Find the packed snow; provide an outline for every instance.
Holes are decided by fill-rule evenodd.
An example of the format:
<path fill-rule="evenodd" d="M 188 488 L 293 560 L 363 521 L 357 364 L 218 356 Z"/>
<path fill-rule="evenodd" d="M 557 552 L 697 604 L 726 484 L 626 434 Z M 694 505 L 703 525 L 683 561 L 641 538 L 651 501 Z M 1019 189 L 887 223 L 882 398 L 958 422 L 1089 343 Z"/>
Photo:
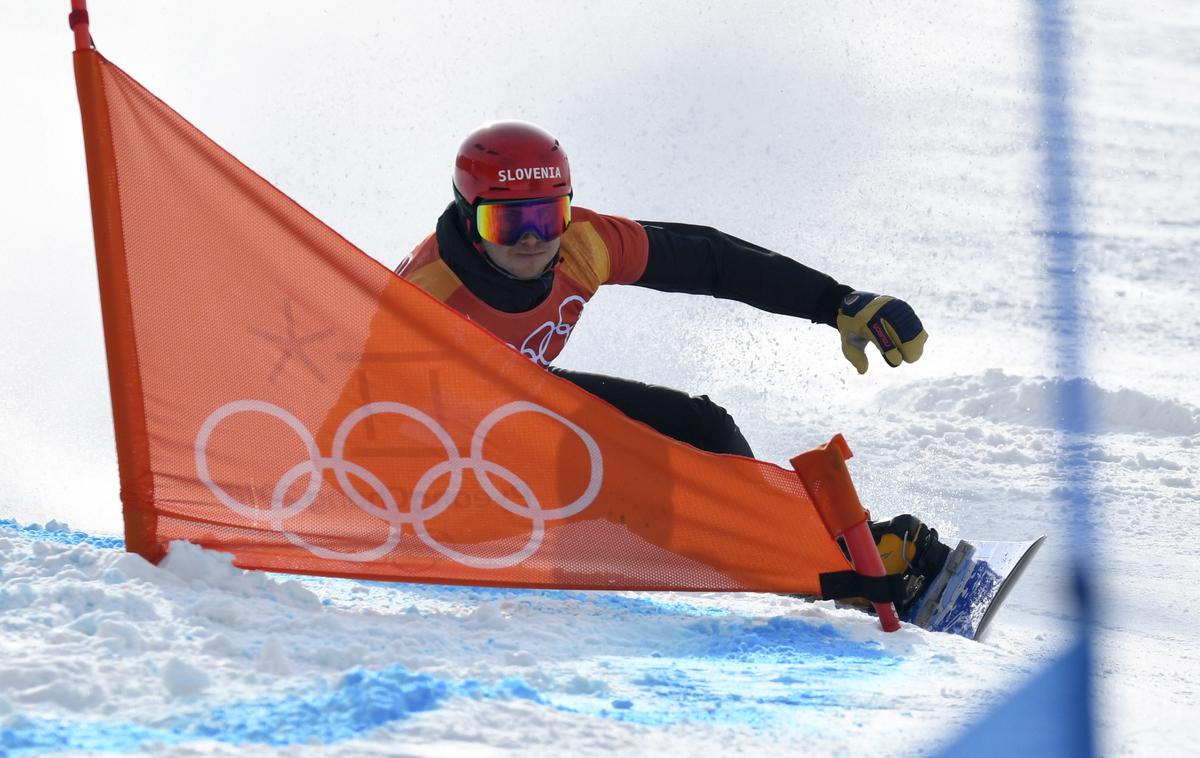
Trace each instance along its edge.
<path fill-rule="evenodd" d="M 438 753 L 464 749 L 695 752 L 707 743 L 756 752 L 801 743 L 818 752 L 834 752 L 869 739 L 887 725 L 935 732 L 966 725 L 1030 667 L 1023 652 L 909 628 L 885 637 L 873 620 L 856 611 L 776 596 L 555 592 L 397 585 L 316 578 L 297 579 L 239 571 L 227 556 L 177 542 L 158 568 L 113 547 L 113 540 L 72 533 L 59 523 L 40 529 L 0 523 L 5 647 L 0 745 L 18 755 L 53 749 L 237 753 L 237 746 L 313 747 L 314 751 Z M 947 713 L 947 697 L 965 701 Z"/>
<path fill-rule="evenodd" d="M 789 254 L 850 284 L 912 301 L 932 336 L 921 362 L 890 371 L 877 356 L 862 378 L 841 357 L 835 332 L 723 301 L 613 287 L 596 297 L 559 363 L 708 394 L 732 412 L 761 459 L 780 461 L 844 432 L 863 501 L 879 516 L 913 511 L 947 535 L 996 539 L 1049 538 L 983 643 L 907 628 L 889 635 L 861 612 L 777 595 L 559 592 L 391 584 L 242 572 L 224 555 L 177 542 L 158 567 L 124 551 L 82 151 L 63 2 L 15 5 L 0 28 L 6 114 L 2 144 L 0 296 L 9 325 L 0 342 L 0 756 L 110 752 L 161 755 L 383 755 L 804 753 L 895 755 L 938 752 L 1069 645 L 1072 625 L 1057 396 L 1066 384 L 1082 392 L 1091 410 L 1096 544 L 1089 545 L 1099 605 L 1096 672 L 1098 745 L 1104 755 L 1177 755 L 1196 751 L 1200 650 L 1190 598 L 1196 572 L 1190 543 L 1200 514 L 1200 333 L 1195 328 L 1200 232 L 1200 8 L 1184 0 L 1130 4 L 1114 0 L 1066 6 L 1083 321 L 1087 376 L 1063 376 L 1050 331 L 1059 303 L 1047 283 L 1036 30 L 1031 4 L 822 3 L 537 3 L 526 6 L 301 3 L 291 10 L 215 1 L 190 11 L 155 3 L 90 3 L 98 48 L 230 151 L 389 267 L 426 235 L 448 199 L 449 161 L 461 135 L 488 118 L 527 118 L 549 127 L 569 149 L 579 205 L 632 217 L 705 223 Z"/>

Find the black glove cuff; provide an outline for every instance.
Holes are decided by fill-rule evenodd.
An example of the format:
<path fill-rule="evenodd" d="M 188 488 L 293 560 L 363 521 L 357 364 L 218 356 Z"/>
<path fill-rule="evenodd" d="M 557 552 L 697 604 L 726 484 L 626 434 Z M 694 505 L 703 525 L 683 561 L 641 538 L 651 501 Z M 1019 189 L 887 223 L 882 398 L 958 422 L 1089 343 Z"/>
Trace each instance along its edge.
<path fill-rule="evenodd" d="M 818 323 L 822 323 L 832 327 L 836 327 L 838 312 L 842 299 L 855 289 L 849 286 L 833 282 L 823 289 L 818 299 L 816 307 L 814 321 Z"/>

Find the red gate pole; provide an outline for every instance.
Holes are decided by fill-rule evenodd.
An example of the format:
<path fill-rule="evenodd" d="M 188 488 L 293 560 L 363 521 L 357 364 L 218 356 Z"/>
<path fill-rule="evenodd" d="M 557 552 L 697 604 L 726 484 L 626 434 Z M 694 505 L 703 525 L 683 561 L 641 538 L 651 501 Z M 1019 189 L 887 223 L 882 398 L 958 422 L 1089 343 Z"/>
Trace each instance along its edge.
<path fill-rule="evenodd" d="M 844 537 L 855 572 L 872 577 L 881 577 L 887 574 L 870 530 L 867 511 L 861 505 L 845 462 L 852 454 L 842 435 L 838 434 L 827 444 L 793 458 L 791 462 L 831 535 Z M 873 603 L 884 632 L 898 631 L 900 624 L 893 603 Z"/>
<path fill-rule="evenodd" d="M 855 570 L 864 575 L 881 578 L 886 572 L 868 523 L 865 519 L 842 534 L 850 552 Z M 873 603 L 885 633 L 899 630 L 900 624 L 893 603 Z"/>
<path fill-rule="evenodd" d="M 69 24 L 74 33 L 76 51 L 91 49 L 93 45 L 90 33 L 88 13 L 86 7 L 86 0 L 71 0 L 72 11 L 69 16 Z"/>

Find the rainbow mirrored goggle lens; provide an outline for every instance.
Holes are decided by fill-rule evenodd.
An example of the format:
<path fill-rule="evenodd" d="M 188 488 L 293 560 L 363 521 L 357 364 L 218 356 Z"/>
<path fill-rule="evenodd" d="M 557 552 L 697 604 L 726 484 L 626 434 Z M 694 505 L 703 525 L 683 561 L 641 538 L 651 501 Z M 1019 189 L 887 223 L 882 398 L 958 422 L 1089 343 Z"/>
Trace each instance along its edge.
<path fill-rule="evenodd" d="M 482 239 L 504 246 L 516 245 L 527 233 L 532 233 L 543 241 L 548 241 L 561 236 L 570 224 L 570 195 L 560 197 L 480 203 L 476 208 L 476 221 L 478 233 Z"/>

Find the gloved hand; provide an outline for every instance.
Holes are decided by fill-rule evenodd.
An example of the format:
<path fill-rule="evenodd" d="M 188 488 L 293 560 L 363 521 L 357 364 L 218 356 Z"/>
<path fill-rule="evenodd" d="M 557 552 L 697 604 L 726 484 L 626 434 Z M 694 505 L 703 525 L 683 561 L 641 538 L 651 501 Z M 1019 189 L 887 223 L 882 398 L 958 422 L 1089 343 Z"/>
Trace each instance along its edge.
<path fill-rule="evenodd" d="M 920 358 L 928 336 L 913 309 L 904 301 L 888 296 L 859 291 L 846 294 L 839 305 L 836 325 L 841 335 L 843 355 L 855 366 L 859 374 L 867 373 L 868 363 L 865 347 L 869 343 L 875 344 L 891 367 L 898 367 L 902 361 L 912 363 Z"/>

